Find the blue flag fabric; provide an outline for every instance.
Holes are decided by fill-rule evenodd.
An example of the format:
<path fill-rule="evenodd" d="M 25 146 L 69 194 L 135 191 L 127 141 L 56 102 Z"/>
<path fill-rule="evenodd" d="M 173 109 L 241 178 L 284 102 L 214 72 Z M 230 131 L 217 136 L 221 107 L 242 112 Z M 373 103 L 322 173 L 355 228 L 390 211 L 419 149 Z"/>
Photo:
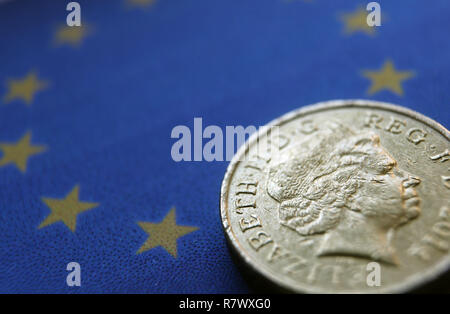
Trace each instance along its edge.
<path fill-rule="evenodd" d="M 367 98 L 395 103 L 419 111 L 448 127 L 450 123 L 450 43 L 448 39 L 450 4 L 448 0 L 420 1 L 381 1 L 382 26 L 369 28 L 365 22 L 367 1 L 209 0 L 136 0 L 80 1 L 82 27 L 67 27 L 66 22 L 68 1 L 0 1 L 0 292 L 85 293 L 242 293 L 250 291 L 229 256 L 218 209 L 221 182 L 228 162 L 176 162 L 171 158 L 172 130 L 176 125 L 186 125 L 193 131 L 194 117 L 201 117 L 204 125 L 253 125 L 258 126 L 300 106 L 331 99 Z M 82 286 L 70 286 L 70 274 L 79 268 Z"/>

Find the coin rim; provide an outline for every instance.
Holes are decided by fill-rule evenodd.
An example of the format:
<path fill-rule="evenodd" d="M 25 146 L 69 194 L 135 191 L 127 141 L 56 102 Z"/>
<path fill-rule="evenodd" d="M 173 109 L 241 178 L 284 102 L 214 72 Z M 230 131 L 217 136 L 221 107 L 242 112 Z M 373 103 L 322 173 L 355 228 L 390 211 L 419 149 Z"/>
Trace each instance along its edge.
<path fill-rule="evenodd" d="M 293 120 L 316 112 L 346 108 L 379 109 L 405 115 L 434 129 L 450 142 L 450 132 L 443 126 L 437 122 L 413 110 L 389 103 L 369 100 L 355 99 L 349 99 L 347 100 L 334 100 L 321 102 L 306 106 L 300 108 L 287 113 L 273 120 L 252 135 L 249 139 L 237 152 L 228 166 L 221 187 L 220 210 L 222 225 L 224 231 L 230 244 L 230 248 L 237 252 L 237 254 L 251 270 L 262 275 L 281 288 L 290 291 L 298 293 L 338 293 L 341 291 L 331 291 L 326 289 L 305 285 L 307 284 L 285 282 L 274 272 L 264 264 L 258 266 L 257 260 L 253 260 L 250 256 L 245 254 L 245 249 L 242 248 L 230 225 L 227 210 L 227 203 L 229 187 L 233 176 L 240 162 L 241 156 L 246 153 L 253 143 L 272 126 L 280 126 Z M 450 270 L 450 253 L 440 261 L 440 262 L 424 272 L 413 274 L 406 281 L 373 291 L 369 290 L 363 291 L 358 293 L 404 293 L 423 285 L 432 281 L 444 273 Z M 342 291 L 342 293 L 348 293 L 351 291 Z"/>

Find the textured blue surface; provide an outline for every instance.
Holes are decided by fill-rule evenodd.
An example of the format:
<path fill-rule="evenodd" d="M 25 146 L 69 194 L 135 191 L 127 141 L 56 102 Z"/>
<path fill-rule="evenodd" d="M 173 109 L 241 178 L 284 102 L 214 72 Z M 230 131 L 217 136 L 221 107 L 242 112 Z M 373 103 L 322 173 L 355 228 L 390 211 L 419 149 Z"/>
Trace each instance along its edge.
<path fill-rule="evenodd" d="M 203 125 L 261 125 L 289 111 L 308 104 L 331 99 L 366 98 L 391 102 L 419 111 L 448 127 L 450 123 L 450 42 L 447 37 L 450 27 L 450 2 L 446 0 L 420 1 L 379 1 L 386 19 L 373 37 L 360 32 L 345 36 L 339 14 L 353 11 L 368 2 L 363 1 L 201 0 L 159 0 L 146 9 L 131 8 L 122 1 L 81 1 L 83 23 L 91 25 L 92 32 L 78 47 L 56 46 L 52 43 L 55 29 L 66 20 L 65 1 L 17 1 L 0 4 L 0 95 L 2 100 L 7 91 L 6 79 L 23 77 L 32 69 L 51 83 L 48 89 L 37 93 L 31 106 L 27 107 L 20 100 L 0 105 L 0 142 L 15 142 L 30 129 L 33 143 L 44 144 L 49 148 L 45 153 L 31 157 L 25 175 L 12 166 L 0 166 L 0 292 L 148 292 L 191 293 L 245 292 L 249 290 L 229 257 L 219 218 L 219 191 L 227 162 L 174 162 L 170 156 L 172 127 L 181 124 L 193 127 L 193 117 L 203 117 Z M 148 235 L 137 225 L 138 221 L 159 222 L 173 205 L 177 208 L 177 224 L 196 226 L 200 229 L 178 240 L 178 258 L 174 258 L 161 247 L 136 255 Z M 63 198 L 76 184 L 80 184 L 80 200 L 100 203 L 99 207 L 78 215 L 76 232 L 72 232 L 60 222 L 38 230 L 39 225 L 50 212 L 40 197 Z M 399 96 L 389 91 L 382 91 L 371 96 L 366 94 L 371 82 L 360 74 L 365 69 L 378 70 L 388 58 L 398 70 L 414 70 L 415 77 L 403 83 L 404 96 Z M 72 261 L 80 263 L 82 270 L 82 287 L 66 287 L 66 264 Z"/>

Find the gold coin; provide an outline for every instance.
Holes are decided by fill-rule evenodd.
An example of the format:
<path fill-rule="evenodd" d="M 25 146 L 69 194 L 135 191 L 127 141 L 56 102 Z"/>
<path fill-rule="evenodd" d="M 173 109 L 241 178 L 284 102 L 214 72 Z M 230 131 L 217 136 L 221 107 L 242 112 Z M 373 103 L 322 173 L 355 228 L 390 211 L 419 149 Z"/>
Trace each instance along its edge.
<path fill-rule="evenodd" d="M 289 113 L 273 121 L 253 135 L 239 150 L 229 165 L 221 189 L 221 216 L 225 232 L 231 247 L 241 261 L 261 278 L 286 291 L 320 293 L 392 293 L 409 291 L 433 280 L 449 270 L 450 262 L 450 132 L 431 119 L 405 108 L 380 102 L 360 100 L 339 100 L 316 104 Z"/>

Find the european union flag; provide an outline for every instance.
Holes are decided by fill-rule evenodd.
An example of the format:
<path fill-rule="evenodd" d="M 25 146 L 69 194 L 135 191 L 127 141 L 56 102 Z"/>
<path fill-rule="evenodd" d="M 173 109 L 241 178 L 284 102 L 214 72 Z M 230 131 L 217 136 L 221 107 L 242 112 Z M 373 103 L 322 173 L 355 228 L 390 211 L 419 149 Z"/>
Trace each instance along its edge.
<path fill-rule="evenodd" d="M 191 162 L 173 160 L 171 153 L 175 140 L 170 137 L 175 126 L 186 126 L 195 138 L 194 119 L 201 117 L 203 126 L 260 125 L 301 106 L 330 99 L 369 98 L 403 105 L 430 117 L 447 127 L 450 123 L 450 43 L 448 39 L 450 4 L 448 0 L 379 1 L 382 12 L 381 26 L 368 26 L 366 1 L 284 0 L 194 0 L 144 0 L 78 1 L 70 6 L 68 1 L 2 0 L 0 4 L 0 230 L 0 293 L 245 293 L 251 291 L 231 259 L 221 225 L 219 209 L 220 186 L 227 166 L 227 161 L 197 162 L 193 152 Z"/>

